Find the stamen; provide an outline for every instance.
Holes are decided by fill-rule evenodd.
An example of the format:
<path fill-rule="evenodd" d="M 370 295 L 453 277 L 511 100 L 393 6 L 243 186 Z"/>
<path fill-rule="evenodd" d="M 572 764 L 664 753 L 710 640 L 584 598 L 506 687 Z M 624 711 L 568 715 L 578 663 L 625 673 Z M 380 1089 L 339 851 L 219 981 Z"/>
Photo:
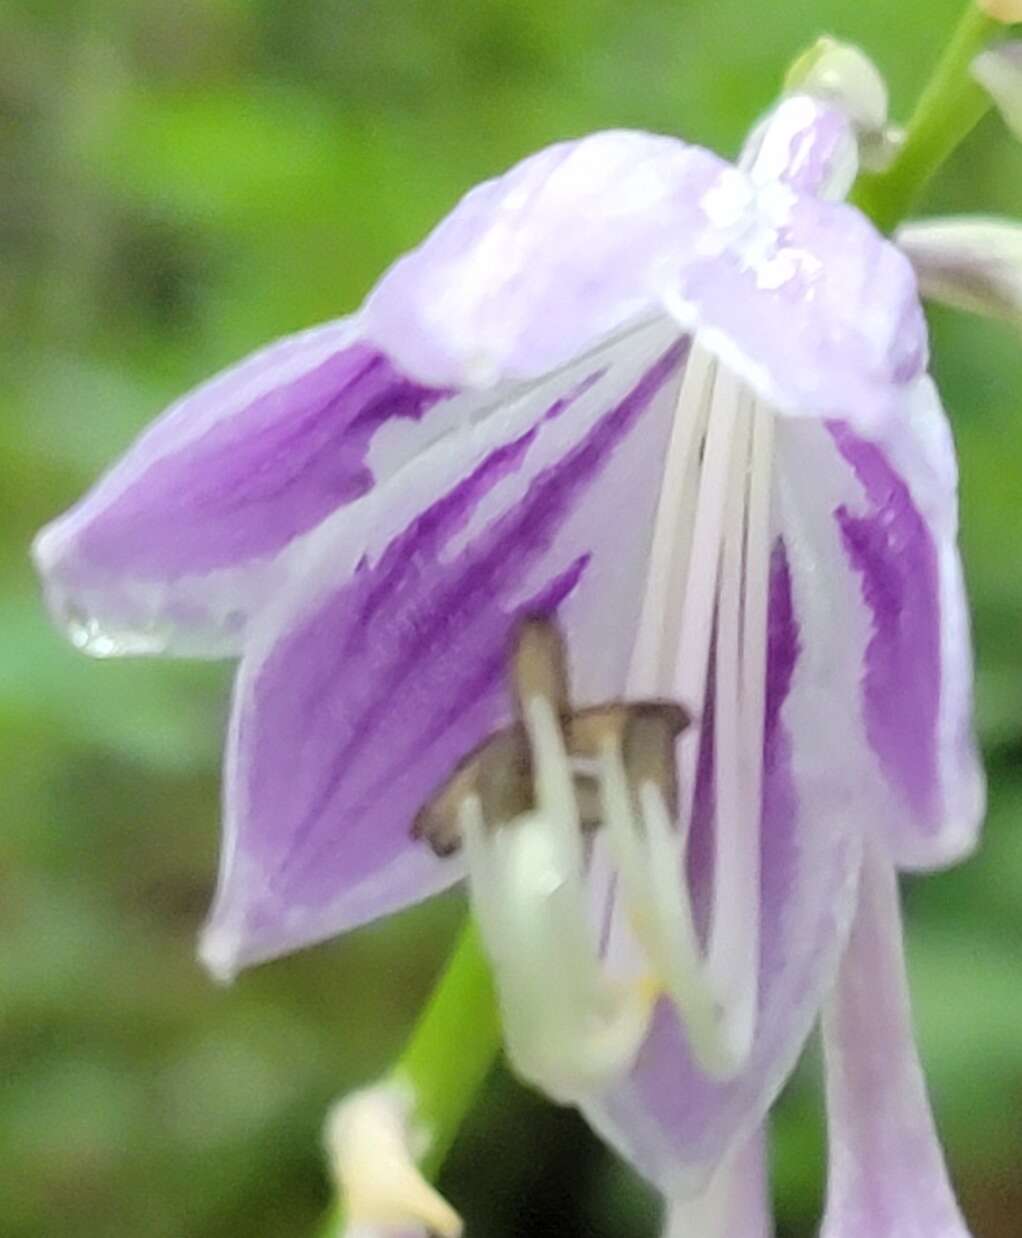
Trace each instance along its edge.
<path fill-rule="evenodd" d="M 467 850 L 472 906 L 495 966 L 509 1056 L 520 1074 L 564 1102 L 576 1101 L 628 1069 L 644 1038 L 651 1011 L 651 996 L 636 986 L 617 985 L 606 977 L 588 917 L 583 814 L 594 815 L 592 776 L 576 774 L 569 760 L 569 744 L 592 745 L 597 734 L 621 729 L 620 708 L 614 705 L 571 718 L 566 664 L 559 634 L 550 621 L 529 620 L 519 630 L 513 663 L 512 688 L 521 723 L 500 734 L 479 752 L 476 790 L 462 799 L 458 828 Z M 520 794 L 520 772 L 527 769 L 531 782 L 527 797 Z M 501 774 L 501 765 L 511 756 L 515 769 Z"/>
<path fill-rule="evenodd" d="M 484 819 L 478 797 L 470 797 L 462 807 L 461 832 L 466 845 L 473 910 L 494 963 L 509 1055 L 519 1073 L 565 1104 L 579 1100 L 628 1069 L 646 1033 L 651 1005 L 649 996 L 634 986 L 617 985 L 605 976 L 588 917 L 585 881 L 585 858 L 567 755 L 550 702 L 538 697 L 529 703 L 530 734 L 536 770 L 538 810 L 496 829 Z"/>
<path fill-rule="evenodd" d="M 547 619 L 533 617 L 524 621 L 519 628 L 512 663 L 512 694 L 520 714 L 535 697 L 547 700 L 558 716 L 565 714 L 569 707 L 569 679 L 562 640 L 555 625 Z"/>
<path fill-rule="evenodd" d="M 466 844 L 472 906 L 494 965 L 510 1057 L 519 1073 L 559 1100 L 577 1103 L 629 1069 L 647 1032 L 654 1002 L 664 994 L 678 1007 L 700 1068 L 717 1079 L 731 1078 L 749 1057 L 758 1007 L 761 789 L 765 698 L 773 413 L 756 403 L 744 386 L 696 347 L 682 390 L 654 532 L 652 562 L 629 680 L 629 694 L 667 689 L 702 713 L 714 647 L 715 856 L 708 935 L 704 946 L 696 925 L 686 871 L 687 838 L 693 815 L 698 744 L 676 745 L 690 718 L 683 708 L 663 701 L 613 702 L 573 712 L 563 648 L 553 623 L 531 619 L 519 631 L 510 678 L 517 718 L 465 760 L 417 817 L 416 830 L 441 853 Z M 601 882 L 628 914 L 651 971 L 626 985 L 609 979 L 591 915 L 588 829 L 603 823 L 614 872 Z"/>
<path fill-rule="evenodd" d="M 673 818 L 668 809 L 663 787 L 656 778 L 643 777 L 642 764 L 631 772 L 639 775 L 639 781 L 627 774 L 621 746 L 608 740 L 602 758 L 605 822 L 621 885 L 621 891 L 635 934 L 650 960 L 656 977 L 682 1013 L 695 1057 L 703 1069 L 717 1077 L 729 1077 L 740 1063 L 724 1038 L 720 1008 L 707 981 L 684 874 L 684 837 L 673 828 Z M 636 795 L 642 824 L 635 818 Z"/>

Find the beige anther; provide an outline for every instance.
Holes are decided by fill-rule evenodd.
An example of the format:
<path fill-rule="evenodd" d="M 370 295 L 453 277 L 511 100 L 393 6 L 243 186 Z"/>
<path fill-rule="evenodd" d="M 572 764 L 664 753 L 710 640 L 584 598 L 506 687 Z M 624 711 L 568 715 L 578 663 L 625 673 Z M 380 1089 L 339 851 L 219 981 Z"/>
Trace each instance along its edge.
<path fill-rule="evenodd" d="M 680 708 L 670 705 L 639 705 L 632 711 L 622 739 L 622 758 L 627 776 L 636 795 L 646 783 L 651 783 L 660 790 L 671 819 L 677 816 L 677 776 L 675 754 L 676 739 L 688 723 L 688 718 Z"/>
<path fill-rule="evenodd" d="M 493 828 L 510 824 L 536 808 L 533 760 L 523 720 L 530 700 L 547 700 L 562 730 L 566 755 L 576 766 L 572 772 L 580 824 L 588 830 L 600 825 L 600 795 L 595 773 L 584 765 L 598 762 L 607 742 L 640 745 L 632 760 L 656 782 L 673 811 L 677 799 L 675 766 L 667 751 L 691 719 L 679 705 L 661 700 L 632 703 L 613 701 L 575 711 L 571 708 L 569 680 L 563 638 L 552 619 L 530 617 L 522 622 L 515 636 L 511 661 L 511 689 L 517 719 L 487 739 L 460 762 L 450 776 L 419 811 L 412 826 L 412 835 L 428 843 L 437 856 L 446 858 L 461 847 L 461 808 L 469 797 L 477 798 L 484 822 Z M 643 765 L 642 748 L 651 745 L 660 753 L 655 762 L 650 755 Z M 638 730 L 631 741 L 626 738 L 637 725 Z"/>
<path fill-rule="evenodd" d="M 517 633 L 511 665 L 512 673 L 512 690 L 520 719 L 530 699 L 538 696 L 547 700 L 559 716 L 570 710 L 570 692 L 564 645 L 556 625 L 550 618 L 531 617 L 522 621 Z"/>

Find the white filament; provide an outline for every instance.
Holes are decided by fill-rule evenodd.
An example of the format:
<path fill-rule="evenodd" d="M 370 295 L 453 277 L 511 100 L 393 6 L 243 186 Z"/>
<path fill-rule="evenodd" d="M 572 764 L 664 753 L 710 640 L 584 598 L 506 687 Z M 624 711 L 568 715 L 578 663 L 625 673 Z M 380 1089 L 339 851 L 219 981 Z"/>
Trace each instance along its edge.
<path fill-rule="evenodd" d="M 721 1010 L 705 974 L 687 886 L 678 877 L 684 870 L 684 837 L 676 830 L 659 787 L 648 781 L 638 788 L 641 821 L 636 820 L 633 797 L 617 742 L 609 742 L 602 755 L 601 765 L 604 823 L 621 882 L 621 892 L 635 932 L 661 984 L 684 1018 L 693 1052 L 702 1068 L 715 1077 L 729 1077 L 741 1063 L 745 1050 L 734 1051 L 721 1024 Z"/>

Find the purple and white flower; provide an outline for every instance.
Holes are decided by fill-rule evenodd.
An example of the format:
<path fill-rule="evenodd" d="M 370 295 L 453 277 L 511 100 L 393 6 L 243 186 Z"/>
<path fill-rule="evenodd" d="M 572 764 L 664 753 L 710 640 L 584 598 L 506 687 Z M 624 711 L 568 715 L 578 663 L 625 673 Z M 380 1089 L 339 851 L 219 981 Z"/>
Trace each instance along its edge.
<path fill-rule="evenodd" d="M 765 1228 L 761 1125 L 836 980 L 825 1024 L 834 1147 L 827 1238 L 905 1235 L 924 1198 L 950 1199 L 906 1016 L 893 870 L 945 866 L 970 852 L 982 813 L 983 787 L 971 730 L 971 653 L 957 544 L 956 463 L 948 426 L 927 367 L 927 335 L 909 260 L 842 199 L 857 172 L 856 127 L 837 104 L 795 93 L 755 130 L 738 165 L 669 137 L 613 131 L 550 147 L 472 191 L 421 245 L 387 272 L 357 314 L 273 344 L 173 405 L 79 504 L 41 533 L 34 549 L 53 614 L 86 653 L 239 656 L 225 773 L 225 836 L 219 886 L 201 955 L 217 976 L 339 933 L 468 878 L 503 992 L 522 982 L 524 966 L 589 968 L 556 1002 L 532 1004 L 532 1039 L 556 1047 L 615 979 L 638 991 L 651 970 L 661 986 L 611 1052 L 576 1044 L 575 1075 L 543 1074 L 546 1090 L 572 1102 L 668 1196 L 677 1233 L 732 1234 L 736 1206 Z M 680 702 L 695 721 L 677 740 L 678 798 L 641 799 L 642 822 L 605 822 L 589 857 L 568 795 L 530 818 L 542 871 L 499 822 L 453 856 L 439 857 L 411 832 L 416 815 L 470 753 L 513 718 L 505 673 L 513 635 L 526 615 L 553 615 L 566 638 L 578 706 L 656 698 Z M 635 811 L 612 754 L 601 771 L 604 819 Z M 551 712 L 530 722 L 534 757 L 559 751 Z M 543 870 L 562 882 L 557 908 L 537 896 Z M 950 1203 L 928 1234 L 964 1235 Z M 885 1086 L 883 1111 L 863 1099 Z"/>

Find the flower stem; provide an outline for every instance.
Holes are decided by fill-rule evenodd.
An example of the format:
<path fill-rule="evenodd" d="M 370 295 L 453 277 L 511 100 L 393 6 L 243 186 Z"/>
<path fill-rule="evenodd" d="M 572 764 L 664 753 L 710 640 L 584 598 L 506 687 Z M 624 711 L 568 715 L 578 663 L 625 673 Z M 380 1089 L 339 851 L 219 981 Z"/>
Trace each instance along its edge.
<path fill-rule="evenodd" d="M 438 1172 L 477 1093 L 494 1063 L 501 1041 L 500 1021 L 489 967 L 474 920 L 470 917 L 460 934 L 451 957 L 391 1074 L 411 1089 L 416 1103 L 411 1119 L 429 1138 L 420 1166 L 429 1178 Z M 331 1211 L 319 1238 L 339 1238 L 343 1230 L 343 1217 L 339 1206 Z"/>
<path fill-rule="evenodd" d="M 490 971 L 475 921 L 470 917 L 462 930 L 451 959 L 418 1022 L 394 1072 L 396 1076 L 410 1083 L 416 1095 L 416 1118 L 429 1133 L 429 1146 L 421 1164 L 425 1173 L 434 1174 L 442 1164 L 475 1097 L 490 1070 L 501 1044 L 501 1025 Z"/>
<path fill-rule="evenodd" d="M 919 100 L 907 126 L 905 142 L 891 167 L 881 174 L 863 175 L 857 184 L 852 200 L 883 229 L 890 230 L 903 220 L 932 176 L 979 121 L 991 105 L 989 96 L 971 75 L 971 62 L 1003 26 L 982 12 L 974 0 L 969 0 L 961 19 Z"/>

